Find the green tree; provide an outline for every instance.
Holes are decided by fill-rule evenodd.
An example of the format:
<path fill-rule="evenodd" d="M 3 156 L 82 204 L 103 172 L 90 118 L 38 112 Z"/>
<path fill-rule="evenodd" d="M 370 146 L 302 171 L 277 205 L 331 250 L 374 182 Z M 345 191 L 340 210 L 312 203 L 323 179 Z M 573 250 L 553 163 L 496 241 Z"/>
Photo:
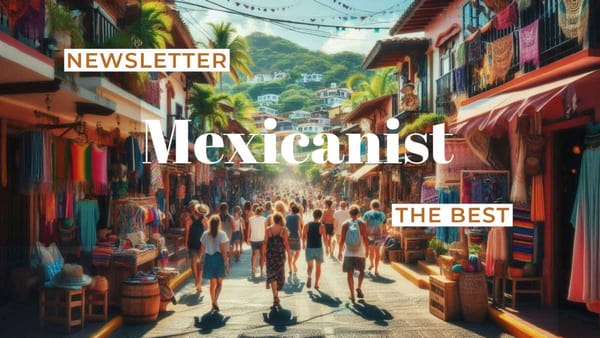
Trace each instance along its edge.
<path fill-rule="evenodd" d="M 252 104 L 250 100 L 245 93 L 239 93 L 232 95 L 229 99 L 232 105 L 235 109 L 232 115 L 232 118 L 237 121 L 244 126 L 247 130 L 251 131 L 255 130 L 254 121 L 252 117 L 256 112 L 256 108 Z"/>
<path fill-rule="evenodd" d="M 328 86 L 329 84 L 333 82 L 338 84 L 338 86 L 341 86 L 341 82 L 348 78 L 351 74 L 350 70 L 345 65 L 338 64 L 334 65 L 328 70 L 323 73 L 323 81 L 324 85 Z"/>
<path fill-rule="evenodd" d="M 195 135 L 197 136 L 204 133 L 217 131 L 226 128 L 228 119 L 226 112 L 223 111 L 221 107 L 221 103 L 230 101 L 230 97 L 226 94 L 222 93 L 216 93 L 212 86 L 203 84 L 194 84 L 190 94 L 190 98 L 189 100 L 191 113 L 190 118 Z"/>
<path fill-rule="evenodd" d="M 230 55 L 230 70 L 229 75 L 237 85 L 241 82 L 240 76 L 244 75 L 248 77 L 252 77 L 252 72 L 251 67 L 253 64 L 252 58 L 249 52 L 249 47 L 246 39 L 240 36 L 236 35 L 236 31 L 232 24 L 222 22 L 217 24 L 213 23 L 209 24 L 212 30 L 211 34 L 208 38 L 208 43 L 204 44 L 204 46 L 212 49 L 229 49 Z M 217 72 L 214 77 L 218 80 L 221 80 L 221 72 Z"/>
<path fill-rule="evenodd" d="M 116 36 L 108 43 L 109 47 L 122 48 L 157 48 L 162 49 L 174 45 L 173 38 L 171 34 L 173 19 L 169 13 L 165 4 L 156 1 L 142 3 L 139 17 L 135 20 Z"/>
<path fill-rule="evenodd" d="M 347 79 L 346 86 L 354 90 L 350 100 L 346 102 L 347 105 L 353 108 L 364 102 L 366 102 L 385 95 L 396 93 L 399 88 L 394 75 L 396 69 L 391 67 L 379 70 L 370 78 L 361 73 L 354 74 Z"/>

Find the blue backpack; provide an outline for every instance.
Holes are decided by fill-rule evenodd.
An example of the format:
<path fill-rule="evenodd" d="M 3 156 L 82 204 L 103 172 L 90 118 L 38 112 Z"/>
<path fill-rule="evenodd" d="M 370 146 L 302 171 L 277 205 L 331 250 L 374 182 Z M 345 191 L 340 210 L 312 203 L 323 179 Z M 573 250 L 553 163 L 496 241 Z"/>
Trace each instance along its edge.
<path fill-rule="evenodd" d="M 345 243 L 349 249 L 354 250 L 358 249 L 360 247 L 361 243 L 361 236 L 359 223 L 358 219 L 356 220 L 349 220 L 349 225 L 347 230 L 345 239 Z"/>

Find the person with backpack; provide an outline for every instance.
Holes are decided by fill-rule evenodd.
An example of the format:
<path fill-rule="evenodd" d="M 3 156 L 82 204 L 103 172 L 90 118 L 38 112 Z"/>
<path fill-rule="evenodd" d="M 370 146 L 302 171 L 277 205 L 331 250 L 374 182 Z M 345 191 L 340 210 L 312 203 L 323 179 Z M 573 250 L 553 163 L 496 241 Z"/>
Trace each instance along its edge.
<path fill-rule="evenodd" d="M 350 293 L 350 301 L 355 302 L 354 291 L 354 272 L 356 269 L 359 273 L 358 280 L 358 286 L 356 289 L 356 294 L 358 298 L 364 298 L 364 294 L 362 291 L 362 285 L 365 273 L 365 261 L 369 254 L 367 250 L 368 246 L 367 225 L 363 221 L 358 218 L 360 214 L 358 205 L 352 205 L 349 210 L 351 218 L 343 224 L 342 231 L 341 242 L 339 247 L 338 260 L 342 260 L 342 250 L 345 249 L 343 256 L 343 272 L 347 272 L 347 280 Z"/>
<path fill-rule="evenodd" d="M 386 232 L 384 223 L 386 219 L 385 214 L 380 209 L 380 202 L 375 199 L 370 202 L 370 210 L 363 215 L 363 219 L 367 224 L 367 232 L 369 240 L 369 248 L 368 246 L 370 264 L 368 269 L 370 273 L 374 266 L 376 276 L 379 276 L 378 270 L 380 261 L 380 248 L 382 244 L 383 234 Z"/>
<path fill-rule="evenodd" d="M 307 288 L 311 288 L 311 281 L 313 265 L 316 265 L 315 279 L 315 283 L 314 285 L 315 289 L 319 289 L 319 282 L 321 271 L 321 265 L 324 261 L 323 248 L 323 243 L 325 239 L 325 226 L 320 221 L 323 212 L 319 209 L 315 209 L 313 212 L 313 221 L 306 224 L 303 229 L 302 236 L 303 247 L 305 250 L 305 257 L 308 267 L 307 272 L 308 278 L 306 284 Z"/>

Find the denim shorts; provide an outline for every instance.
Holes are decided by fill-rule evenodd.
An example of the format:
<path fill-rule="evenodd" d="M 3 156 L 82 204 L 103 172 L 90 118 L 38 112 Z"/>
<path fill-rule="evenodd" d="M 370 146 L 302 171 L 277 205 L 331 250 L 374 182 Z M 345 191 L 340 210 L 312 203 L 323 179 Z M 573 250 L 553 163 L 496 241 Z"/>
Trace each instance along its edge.
<path fill-rule="evenodd" d="M 319 263 L 323 263 L 324 259 L 323 250 L 323 248 L 306 248 L 305 251 L 305 257 L 307 262 L 314 260 Z"/>

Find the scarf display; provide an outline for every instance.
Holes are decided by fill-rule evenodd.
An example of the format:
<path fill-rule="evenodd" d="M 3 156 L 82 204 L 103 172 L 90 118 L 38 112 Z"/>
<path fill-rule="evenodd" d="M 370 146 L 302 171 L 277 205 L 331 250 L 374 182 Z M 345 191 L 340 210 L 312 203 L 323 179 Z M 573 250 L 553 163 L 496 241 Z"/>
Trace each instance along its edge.
<path fill-rule="evenodd" d="M 584 151 L 581 164 L 578 186 L 571 218 L 571 222 L 575 228 L 572 262 L 568 297 L 570 301 L 586 303 L 589 311 L 600 312 L 600 266 L 597 261 L 600 256 L 600 214 L 597 209 L 600 204 L 600 160 L 600 148 L 589 148 Z"/>
<path fill-rule="evenodd" d="M 125 141 L 125 145 L 126 161 L 129 172 L 136 172 L 138 179 L 142 177 L 143 173 L 143 161 L 139 143 L 137 139 L 133 136 L 129 136 Z"/>
<path fill-rule="evenodd" d="M 558 24 L 566 38 L 570 39 L 577 38 L 580 44 L 581 44 L 588 27 L 588 0 L 561 0 L 558 5 Z"/>
<path fill-rule="evenodd" d="M 91 158 L 92 178 L 93 190 L 96 195 L 106 195 L 108 192 L 108 170 L 107 166 L 108 158 L 108 152 L 106 147 L 100 147 L 96 145 L 90 145 Z"/>
<path fill-rule="evenodd" d="M 464 65 L 454 69 L 453 72 L 455 87 L 455 91 L 458 93 L 466 93 L 467 91 L 467 67 L 468 66 Z"/>
<path fill-rule="evenodd" d="M 490 83 L 493 84 L 499 79 L 504 81 L 512 64 L 514 51 L 513 39 L 513 35 L 511 34 L 498 39 L 490 44 L 491 57 L 492 61 L 490 75 Z"/>
<path fill-rule="evenodd" d="M 539 37 L 538 33 L 539 21 L 537 20 L 529 25 L 523 28 L 519 32 L 519 44 L 520 62 L 520 66 L 522 69 L 526 62 L 531 62 L 538 69 L 540 65 L 539 44 Z"/>
<path fill-rule="evenodd" d="M 72 180 L 79 183 L 86 182 L 87 178 L 86 169 L 86 163 L 87 155 L 86 153 L 88 146 L 87 144 L 79 144 L 73 141 L 70 146 L 71 154 L 71 164 Z"/>
<path fill-rule="evenodd" d="M 509 0 L 482 0 L 482 1 L 488 8 L 496 13 L 500 12 L 508 6 L 510 2 Z"/>
<path fill-rule="evenodd" d="M 496 30 L 500 30 L 508 28 L 518 23 L 517 9 L 515 1 L 496 14 L 492 21 L 493 25 Z"/>
<path fill-rule="evenodd" d="M 44 144 L 43 146 L 44 138 L 43 133 L 38 131 L 31 131 L 20 134 L 21 164 L 19 170 L 20 191 L 23 193 L 28 193 L 32 191 L 35 185 L 41 181 L 43 177 L 43 168 L 44 164 L 43 160 Z"/>
<path fill-rule="evenodd" d="M 1 165 L 0 172 L 0 182 L 2 187 L 6 187 L 8 182 L 7 165 L 8 167 L 7 160 L 7 124 L 6 119 L 1 119 L 0 122 L 0 167 Z"/>
<path fill-rule="evenodd" d="M 460 67 L 466 65 L 466 51 L 467 47 L 465 42 L 461 42 L 458 46 L 455 53 L 455 65 L 456 67 Z"/>
<path fill-rule="evenodd" d="M 116 225 L 119 230 L 120 238 L 124 239 L 127 238 L 127 234 L 143 231 L 141 232 L 145 231 L 144 227 L 145 223 L 145 214 L 143 208 L 133 203 L 128 203 L 126 204 L 118 205 L 117 210 L 117 216 Z"/>

